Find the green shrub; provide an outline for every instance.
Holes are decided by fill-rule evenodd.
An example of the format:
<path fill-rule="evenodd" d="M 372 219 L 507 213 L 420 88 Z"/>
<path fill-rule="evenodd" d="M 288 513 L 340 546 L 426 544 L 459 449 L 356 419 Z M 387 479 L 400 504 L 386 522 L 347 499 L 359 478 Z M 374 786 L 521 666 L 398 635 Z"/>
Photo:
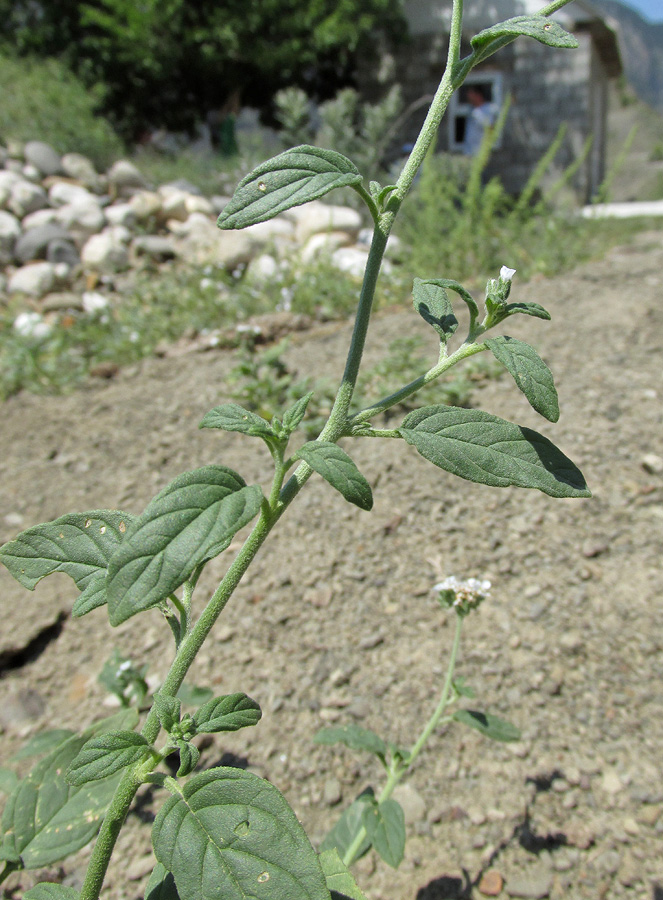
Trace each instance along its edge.
<path fill-rule="evenodd" d="M 81 83 L 62 63 L 55 59 L 17 58 L 3 53 L 0 58 L 0 140 L 41 140 L 51 144 L 59 153 L 78 152 L 88 156 L 101 170 L 124 153 L 122 143 L 108 122 L 95 113 L 100 97 L 99 92 L 87 90 Z"/>

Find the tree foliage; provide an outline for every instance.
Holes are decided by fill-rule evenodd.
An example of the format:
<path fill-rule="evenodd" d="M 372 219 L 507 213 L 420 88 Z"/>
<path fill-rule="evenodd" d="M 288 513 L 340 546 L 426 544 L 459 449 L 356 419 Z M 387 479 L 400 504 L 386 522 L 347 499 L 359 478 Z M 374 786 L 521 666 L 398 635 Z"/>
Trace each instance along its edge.
<path fill-rule="evenodd" d="M 327 95 L 350 80 L 356 54 L 379 31 L 393 38 L 403 31 L 401 0 L 261 0 L 258 4 L 241 0 L 200 0 L 196 3 L 184 0 L 61 0 L 56 4 L 43 0 L 0 0 L 0 37 L 19 52 L 62 57 L 88 85 L 101 84 L 104 90 L 103 110 L 114 118 L 127 136 L 136 137 L 144 127 L 162 125 L 174 129 L 187 128 L 211 110 L 222 114 L 242 102 L 262 106 L 277 89 L 297 83 L 315 92 L 324 83 Z"/>

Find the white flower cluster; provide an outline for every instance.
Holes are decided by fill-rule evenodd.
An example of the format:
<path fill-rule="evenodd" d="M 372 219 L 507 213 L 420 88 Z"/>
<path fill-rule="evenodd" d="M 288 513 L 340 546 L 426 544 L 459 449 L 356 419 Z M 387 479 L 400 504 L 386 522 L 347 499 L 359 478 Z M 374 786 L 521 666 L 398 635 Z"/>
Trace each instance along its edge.
<path fill-rule="evenodd" d="M 440 594 L 440 601 L 449 608 L 455 608 L 458 612 L 465 614 L 476 607 L 489 596 L 491 582 L 486 579 L 471 578 L 461 581 L 454 576 L 450 576 L 434 586 L 433 590 Z"/>

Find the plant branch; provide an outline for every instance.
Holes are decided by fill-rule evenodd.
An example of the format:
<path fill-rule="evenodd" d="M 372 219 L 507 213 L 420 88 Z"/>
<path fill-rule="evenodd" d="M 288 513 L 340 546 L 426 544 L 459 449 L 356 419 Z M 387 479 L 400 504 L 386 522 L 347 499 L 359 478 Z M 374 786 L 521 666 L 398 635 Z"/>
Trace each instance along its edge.
<path fill-rule="evenodd" d="M 463 616 L 457 613 L 455 631 L 444 683 L 440 699 L 433 714 L 429 719 L 406 759 L 400 764 L 390 766 L 389 774 L 386 783 L 377 800 L 378 806 L 390 798 L 396 786 L 410 768 L 442 718 L 445 710 L 451 701 L 450 697 L 462 630 Z M 343 857 L 344 866 L 349 867 L 354 862 L 358 852 L 367 835 L 366 829 L 362 825 Z"/>

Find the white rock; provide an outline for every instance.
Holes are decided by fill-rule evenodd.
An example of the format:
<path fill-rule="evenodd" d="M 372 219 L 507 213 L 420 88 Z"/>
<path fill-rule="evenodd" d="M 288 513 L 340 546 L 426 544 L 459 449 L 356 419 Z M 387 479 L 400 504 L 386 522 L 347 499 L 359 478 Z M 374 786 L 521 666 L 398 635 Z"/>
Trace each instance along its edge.
<path fill-rule="evenodd" d="M 275 277 L 279 271 L 278 261 L 271 254 L 261 254 L 252 260 L 249 265 L 245 276 L 252 281 L 259 283 L 267 282 Z"/>
<path fill-rule="evenodd" d="M 43 296 L 51 291 L 56 281 L 55 268 L 50 262 L 40 262 L 18 268 L 9 279 L 8 288 L 9 293 L 21 293 L 38 298 Z"/>
<path fill-rule="evenodd" d="M 320 233 L 312 235 L 305 244 L 301 252 L 301 258 L 303 262 L 309 262 L 319 256 L 330 255 L 339 248 L 349 245 L 352 241 L 346 232 L 335 232 Z"/>
<path fill-rule="evenodd" d="M 28 214 L 48 206 L 48 199 L 46 193 L 40 185 L 36 185 L 24 179 L 19 179 L 19 181 L 13 185 L 7 205 L 10 210 L 19 218 L 22 218 Z"/>
<path fill-rule="evenodd" d="M 108 298 L 99 292 L 93 291 L 87 291 L 82 294 L 82 303 L 83 309 L 86 313 L 91 314 L 102 311 L 108 308 L 110 304 Z"/>
<path fill-rule="evenodd" d="M 108 234 L 116 241 L 127 245 L 132 239 L 132 231 L 124 225 L 111 225 L 104 230 Z"/>
<path fill-rule="evenodd" d="M 24 147 L 24 156 L 27 163 L 32 165 L 36 169 L 44 176 L 56 175 L 62 171 L 60 155 L 48 144 L 41 141 L 28 141 Z"/>
<path fill-rule="evenodd" d="M 13 323 L 13 328 L 20 336 L 30 338 L 41 339 L 49 335 L 52 329 L 39 313 L 35 312 L 23 312 L 18 315 Z"/>
<path fill-rule="evenodd" d="M 313 201 L 303 206 L 296 207 L 288 211 L 287 217 L 295 221 L 297 240 L 304 241 L 312 234 L 329 230 L 346 231 L 356 237 L 362 226 L 362 219 L 360 214 L 352 208 L 325 204 L 319 201 Z"/>
<path fill-rule="evenodd" d="M 341 271 L 355 277 L 362 277 L 366 268 L 369 253 L 365 250 L 357 247 L 345 247 L 332 252 L 331 261 L 334 266 Z"/>
<path fill-rule="evenodd" d="M 21 173 L 23 176 L 25 178 L 33 183 L 40 183 L 43 177 L 42 173 L 34 166 L 28 163 L 22 167 Z"/>
<path fill-rule="evenodd" d="M 162 201 L 161 197 L 158 193 L 149 191 L 139 191 L 131 197 L 128 201 L 133 210 L 137 220 L 142 222 L 148 219 L 159 215 L 161 211 Z"/>
<path fill-rule="evenodd" d="M 0 191 L 7 190 L 8 196 L 12 189 L 12 188 L 22 180 L 20 175 L 8 170 L 0 170 Z"/>
<path fill-rule="evenodd" d="M 237 265 L 248 263 L 258 250 L 260 246 L 245 231 L 222 231 L 217 228 L 212 221 L 198 213 L 193 213 L 190 219 L 194 216 L 199 216 L 207 223 L 204 229 L 199 223 L 188 231 L 186 236 L 182 238 L 178 249 L 182 257 L 194 263 L 205 264 L 209 263 L 225 267 L 230 270 L 235 269 Z"/>
<path fill-rule="evenodd" d="M 81 253 L 81 259 L 85 269 L 108 274 L 124 270 L 129 266 L 129 255 L 125 244 L 107 230 L 89 238 L 83 247 Z"/>
<path fill-rule="evenodd" d="M 72 268 L 68 263 L 62 261 L 53 263 L 55 279 L 59 282 L 65 282 L 69 280 L 71 274 Z"/>
<path fill-rule="evenodd" d="M 117 160 L 107 172 L 108 180 L 110 184 L 120 191 L 125 188 L 142 188 L 146 187 L 146 182 L 144 176 L 134 164 L 127 160 Z"/>
<path fill-rule="evenodd" d="M 186 195 L 185 204 L 186 210 L 188 214 L 196 212 L 211 216 L 215 216 L 215 209 L 212 203 L 206 198 L 202 196 L 188 194 Z"/>
<path fill-rule="evenodd" d="M 77 153 L 68 153 L 63 156 L 61 160 L 62 169 L 67 176 L 77 180 L 84 186 L 92 190 L 96 191 L 100 189 L 100 179 L 93 164 L 88 158 L 81 154 Z"/>
<path fill-rule="evenodd" d="M 82 203 L 74 203 L 60 207 L 57 211 L 57 220 L 80 244 L 86 241 L 89 237 L 98 233 L 102 230 L 106 222 L 102 208 L 96 203 L 92 204 Z"/>
<path fill-rule="evenodd" d="M 56 210 L 49 208 L 45 208 L 29 214 L 22 219 L 21 226 L 24 232 L 33 228 L 52 224 L 58 221 Z"/>
<path fill-rule="evenodd" d="M 215 235 L 218 231 L 214 222 L 205 215 L 201 213 L 193 213 L 183 222 L 176 219 L 171 219 L 166 222 L 166 227 L 174 234 L 181 237 L 194 234 L 205 235 Z"/>
<path fill-rule="evenodd" d="M 15 216 L 8 212 L 0 210 L 0 265 L 5 265 L 12 261 L 15 244 L 21 233 L 21 227 L 19 221 Z"/>
<path fill-rule="evenodd" d="M 255 224 L 243 230 L 256 240 L 264 243 L 281 238 L 294 238 L 295 234 L 295 227 L 293 223 L 284 217 L 278 217 L 268 221 Z"/>
<path fill-rule="evenodd" d="M 162 217 L 167 220 L 172 219 L 182 221 L 186 221 L 190 215 L 187 209 L 187 199 L 191 196 L 185 192 L 171 186 L 165 186 L 162 195 Z"/>
<path fill-rule="evenodd" d="M 137 218 L 133 206 L 129 203 L 119 203 L 106 207 L 104 211 L 107 221 L 112 225 L 121 225 L 131 229 L 135 225 Z"/>
<path fill-rule="evenodd" d="M 57 208 L 67 205 L 99 205 L 99 199 L 84 187 L 63 181 L 57 181 L 49 188 L 49 201 L 52 206 Z"/>

